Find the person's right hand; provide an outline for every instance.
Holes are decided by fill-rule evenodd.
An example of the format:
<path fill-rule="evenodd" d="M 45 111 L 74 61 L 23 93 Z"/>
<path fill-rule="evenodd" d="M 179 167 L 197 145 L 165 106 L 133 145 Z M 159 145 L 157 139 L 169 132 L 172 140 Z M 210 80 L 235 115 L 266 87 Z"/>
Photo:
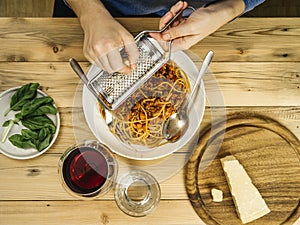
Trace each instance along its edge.
<path fill-rule="evenodd" d="M 95 64 L 102 69 L 110 73 L 117 72 L 128 74 L 134 69 L 139 56 L 139 51 L 132 35 L 117 21 L 112 17 L 99 0 L 90 1 L 88 4 L 75 0 L 69 2 L 78 16 L 84 32 L 84 38 L 83 51 L 84 55 L 91 63 Z M 125 50 L 127 57 L 123 58 L 120 53 L 120 48 L 125 48 Z"/>
<path fill-rule="evenodd" d="M 173 22 L 172 26 L 161 34 L 157 33 L 152 33 L 151 36 L 156 39 L 160 43 L 165 43 L 172 40 L 172 51 L 183 50 L 189 49 L 189 48 L 217 30 L 218 29 L 225 24 L 238 16 L 244 11 L 245 5 L 243 0 L 224 0 L 222 1 L 217 1 L 207 7 L 203 7 L 198 9 L 192 13 L 189 17 L 185 19 L 180 17 L 174 22 Z M 188 7 L 187 2 L 179 1 L 178 3 L 171 7 L 170 11 L 165 14 L 160 20 L 159 27 L 160 29 L 166 25 L 176 13 Z"/>

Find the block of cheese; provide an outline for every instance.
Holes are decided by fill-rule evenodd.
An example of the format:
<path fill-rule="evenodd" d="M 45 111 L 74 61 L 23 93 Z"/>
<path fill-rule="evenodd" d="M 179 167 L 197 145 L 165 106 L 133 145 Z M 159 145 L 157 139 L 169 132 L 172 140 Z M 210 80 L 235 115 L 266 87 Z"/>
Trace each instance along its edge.
<path fill-rule="evenodd" d="M 270 210 L 258 190 L 253 184 L 251 179 L 248 175 L 244 168 L 234 156 L 228 156 L 221 159 L 221 163 L 228 183 L 235 206 L 237 213 L 243 224 L 253 221 L 269 213 Z"/>

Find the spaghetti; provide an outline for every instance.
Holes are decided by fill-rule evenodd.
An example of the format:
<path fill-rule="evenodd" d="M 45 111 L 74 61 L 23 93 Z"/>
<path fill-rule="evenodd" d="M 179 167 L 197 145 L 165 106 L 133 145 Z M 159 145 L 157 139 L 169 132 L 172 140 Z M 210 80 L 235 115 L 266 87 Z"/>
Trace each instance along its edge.
<path fill-rule="evenodd" d="M 136 144 L 150 147 L 154 147 L 160 144 L 163 139 L 162 131 L 164 122 L 174 113 L 186 110 L 187 94 L 190 89 L 189 83 L 186 74 L 172 61 L 164 65 L 159 71 L 158 71 L 120 106 L 116 110 L 112 111 L 114 118 L 110 128 L 111 132 L 117 136 L 122 140 L 132 144 Z"/>

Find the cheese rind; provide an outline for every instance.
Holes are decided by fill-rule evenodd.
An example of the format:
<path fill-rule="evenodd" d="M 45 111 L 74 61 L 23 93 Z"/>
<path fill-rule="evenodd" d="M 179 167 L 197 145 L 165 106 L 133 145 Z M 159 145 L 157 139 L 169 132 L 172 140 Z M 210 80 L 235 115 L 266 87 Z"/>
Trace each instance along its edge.
<path fill-rule="evenodd" d="M 244 168 L 234 156 L 228 156 L 221 159 L 221 163 L 226 176 L 226 177 L 236 209 L 237 213 L 243 224 L 253 221 L 269 213 L 270 210 L 256 187 L 255 187 L 247 173 Z"/>

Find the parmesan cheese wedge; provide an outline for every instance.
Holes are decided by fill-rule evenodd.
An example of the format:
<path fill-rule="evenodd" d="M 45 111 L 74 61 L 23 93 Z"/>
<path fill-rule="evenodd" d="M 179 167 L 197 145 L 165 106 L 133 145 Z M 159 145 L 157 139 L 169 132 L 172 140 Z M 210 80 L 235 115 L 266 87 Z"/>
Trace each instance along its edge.
<path fill-rule="evenodd" d="M 270 210 L 256 187 L 255 187 L 247 173 L 244 168 L 234 156 L 228 156 L 221 159 L 221 162 L 231 193 L 236 209 L 237 213 L 243 224 L 248 223 L 257 219 L 269 213 Z"/>

